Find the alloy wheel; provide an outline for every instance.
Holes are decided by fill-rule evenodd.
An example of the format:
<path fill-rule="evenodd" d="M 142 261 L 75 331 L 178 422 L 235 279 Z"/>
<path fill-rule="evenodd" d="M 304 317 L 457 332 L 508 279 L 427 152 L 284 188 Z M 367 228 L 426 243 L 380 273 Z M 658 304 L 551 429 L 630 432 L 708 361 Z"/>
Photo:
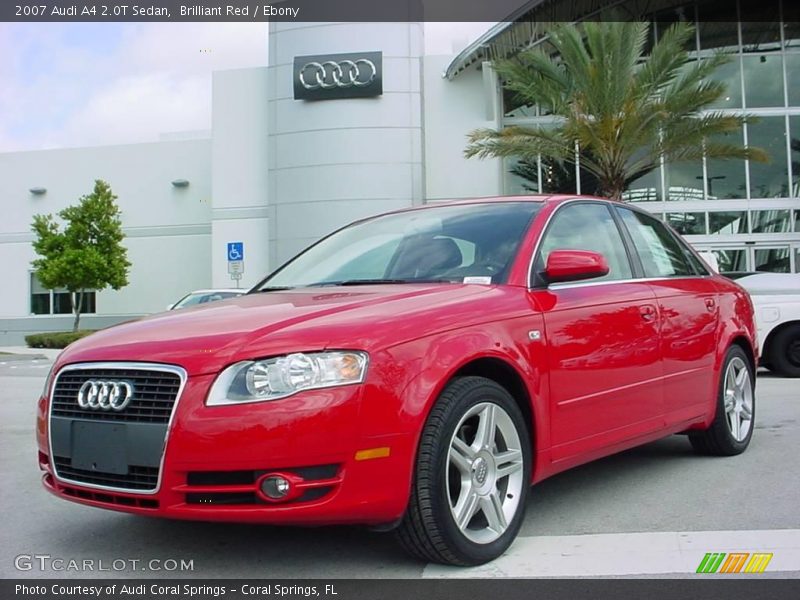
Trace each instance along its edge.
<path fill-rule="evenodd" d="M 480 402 L 466 412 L 459 422 L 451 439 L 447 460 L 447 492 L 451 514 L 456 525 L 463 535 L 475 543 L 488 544 L 499 538 L 506 531 L 518 508 L 523 488 L 523 457 L 520 437 L 509 414 L 499 405 L 489 402 Z"/>
<path fill-rule="evenodd" d="M 751 383 L 749 370 L 742 358 L 736 357 L 729 362 L 725 376 L 724 408 L 728 427 L 733 438 L 738 442 L 745 440 L 749 433 L 752 425 L 753 409 L 753 389 Z"/>

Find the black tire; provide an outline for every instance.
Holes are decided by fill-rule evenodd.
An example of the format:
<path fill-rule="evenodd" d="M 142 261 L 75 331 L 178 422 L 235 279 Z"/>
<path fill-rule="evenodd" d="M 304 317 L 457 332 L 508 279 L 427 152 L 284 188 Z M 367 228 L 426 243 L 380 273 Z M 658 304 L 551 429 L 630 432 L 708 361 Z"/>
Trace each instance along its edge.
<path fill-rule="evenodd" d="M 493 381 L 480 377 L 469 376 L 455 379 L 444 390 L 431 411 L 423 430 L 418 451 L 409 505 L 401 523 L 395 533 L 402 547 L 413 556 L 425 561 L 460 566 L 483 564 L 500 556 L 512 543 L 521 527 L 530 486 L 531 464 L 531 448 L 530 435 L 523 416 L 517 404 L 505 389 Z M 461 419 L 476 405 L 487 402 L 495 404 L 504 410 L 510 418 L 519 437 L 522 454 L 522 485 L 516 510 L 504 533 L 492 542 L 483 544 L 472 541 L 459 529 L 452 514 L 447 492 L 448 456 L 450 444 Z"/>
<path fill-rule="evenodd" d="M 689 440 L 694 450 L 699 454 L 719 456 L 731 456 L 740 454 L 746 450 L 751 440 L 755 426 L 755 374 L 748 356 L 740 346 L 734 345 L 729 348 L 721 370 L 717 394 L 716 412 L 714 420 L 708 429 L 701 431 L 689 431 Z M 732 433 L 725 410 L 725 381 L 729 366 L 736 360 L 743 362 L 749 376 L 749 380 L 752 393 L 752 416 L 747 435 L 741 440 L 737 440 Z"/>
<path fill-rule="evenodd" d="M 783 376 L 795 378 L 800 377 L 800 324 L 795 324 L 785 327 L 775 335 L 770 344 L 769 355 L 771 366 L 773 371 Z"/>

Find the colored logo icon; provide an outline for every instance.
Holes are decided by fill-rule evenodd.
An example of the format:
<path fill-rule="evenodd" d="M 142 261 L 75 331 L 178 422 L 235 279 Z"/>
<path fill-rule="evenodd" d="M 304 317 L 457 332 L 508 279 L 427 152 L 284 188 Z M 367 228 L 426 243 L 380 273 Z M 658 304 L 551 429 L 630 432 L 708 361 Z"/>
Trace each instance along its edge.
<path fill-rule="evenodd" d="M 773 556 L 773 553 L 706 553 L 704 557 L 697 568 L 696 573 L 718 573 L 722 574 L 741 573 L 763 573 L 767 567 Z"/>

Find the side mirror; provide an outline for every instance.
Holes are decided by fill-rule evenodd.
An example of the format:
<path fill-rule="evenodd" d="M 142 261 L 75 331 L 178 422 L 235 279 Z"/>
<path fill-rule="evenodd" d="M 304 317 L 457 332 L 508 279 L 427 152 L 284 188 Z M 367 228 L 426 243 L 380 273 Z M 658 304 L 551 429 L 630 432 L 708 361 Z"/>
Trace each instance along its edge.
<path fill-rule="evenodd" d="M 604 276 L 610 271 L 605 257 L 601 254 L 596 252 L 580 250 L 553 250 L 548 256 L 543 274 L 548 284 L 564 282 L 579 281 Z"/>

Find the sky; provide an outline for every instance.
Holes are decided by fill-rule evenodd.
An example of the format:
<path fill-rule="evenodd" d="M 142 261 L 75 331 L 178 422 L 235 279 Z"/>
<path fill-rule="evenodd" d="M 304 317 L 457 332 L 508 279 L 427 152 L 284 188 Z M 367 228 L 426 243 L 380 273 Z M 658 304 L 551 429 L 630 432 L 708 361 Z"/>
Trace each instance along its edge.
<path fill-rule="evenodd" d="M 157 141 L 161 133 L 206 130 L 211 128 L 211 73 L 215 70 L 264 66 L 267 61 L 267 23 L 0 23 L 0 152 Z M 425 26 L 426 54 L 448 54 L 463 47 L 490 27 L 491 23 L 430 23 Z"/>

